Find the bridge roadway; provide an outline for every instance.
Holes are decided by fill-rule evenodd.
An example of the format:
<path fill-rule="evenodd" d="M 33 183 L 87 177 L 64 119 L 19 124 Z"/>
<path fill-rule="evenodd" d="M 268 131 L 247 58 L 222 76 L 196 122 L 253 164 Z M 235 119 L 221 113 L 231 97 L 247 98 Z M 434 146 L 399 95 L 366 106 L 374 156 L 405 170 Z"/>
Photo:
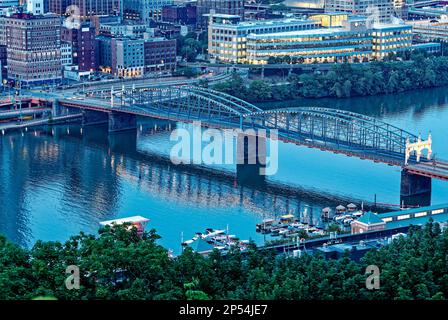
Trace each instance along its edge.
<path fill-rule="evenodd" d="M 35 93 L 32 98 L 48 101 L 58 101 L 58 105 L 64 108 L 88 110 L 106 113 L 110 116 L 121 114 L 149 117 L 173 121 L 189 122 L 200 121 L 206 126 L 218 128 L 233 128 L 278 129 L 279 140 L 331 152 L 401 167 L 409 174 L 448 181 L 448 163 L 442 160 L 416 162 L 415 156 L 411 156 L 408 166 L 404 164 L 404 151 L 407 136 L 413 143 L 418 138 L 410 133 L 370 117 L 346 111 L 324 108 L 294 108 L 270 110 L 264 110 L 237 98 L 205 88 L 186 86 L 157 87 L 153 85 L 148 89 L 125 88 L 124 92 L 118 89 L 114 94 L 114 103 L 111 107 L 110 93 L 92 92 L 93 96 L 75 96 L 69 92 Z M 68 115 L 68 111 L 64 114 L 53 114 L 53 117 Z"/>
<path fill-rule="evenodd" d="M 5 111 L 0 111 L 0 119 L 15 118 L 13 117 L 23 116 L 34 115 L 46 113 L 51 113 L 52 108 L 24 108 L 20 110 L 17 109 Z"/>
<path fill-rule="evenodd" d="M 350 157 L 357 157 L 364 160 L 370 160 L 379 163 L 384 163 L 393 166 L 399 166 L 411 174 L 448 181 L 448 162 L 441 160 L 431 161 L 423 160 L 417 164 L 415 157 L 411 157 L 409 165 L 404 165 L 404 155 L 394 152 L 356 148 L 344 147 L 336 140 L 327 139 L 321 142 L 311 135 L 287 132 L 278 126 L 279 132 L 279 140 L 290 143 L 332 152 L 338 154 L 343 154 Z M 142 105 L 132 105 L 128 100 L 122 107 L 119 100 L 112 108 L 109 100 L 93 98 L 83 98 L 83 100 L 75 99 L 60 99 L 59 103 L 64 106 L 85 109 L 110 113 L 117 112 L 147 117 L 176 121 L 191 122 L 195 120 L 200 120 L 207 126 L 217 128 L 222 128 L 237 127 L 241 123 L 234 119 L 226 122 L 211 117 L 202 119 L 194 119 L 183 116 L 175 112 L 168 113 L 156 106 Z M 250 112 L 243 117 L 250 119 L 251 115 L 258 112 Z M 166 102 L 169 98 L 164 98 L 157 103 Z M 187 98 L 184 93 L 183 98 Z M 246 123 L 247 127 L 251 127 Z"/>

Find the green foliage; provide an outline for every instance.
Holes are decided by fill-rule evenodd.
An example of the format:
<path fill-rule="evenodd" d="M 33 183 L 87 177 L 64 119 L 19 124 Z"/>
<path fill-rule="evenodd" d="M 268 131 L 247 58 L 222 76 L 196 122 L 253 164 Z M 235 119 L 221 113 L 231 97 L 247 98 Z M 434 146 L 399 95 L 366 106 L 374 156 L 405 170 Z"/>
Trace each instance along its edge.
<path fill-rule="evenodd" d="M 273 101 L 279 101 L 293 99 L 300 97 L 311 98 L 319 98 L 328 97 L 345 98 L 357 96 L 367 96 L 400 92 L 425 88 L 448 85 L 448 57 L 440 56 L 425 56 L 425 54 L 404 52 L 399 56 L 391 54 L 382 62 L 371 62 L 364 65 L 353 66 L 349 63 L 335 64 L 331 70 L 327 72 L 304 73 L 299 76 L 294 74 L 288 78 L 289 84 L 272 86 L 263 80 L 253 81 L 246 86 L 240 77 L 236 76 L 230 80 L 216 85 L 214 89 L 228 93 L 252 102 Z M 286 63 L 301 63 L 300 58 L 286 56 L 282 57 L 270 57 L 267 64 Z M 399 58 L 406 61 L 395 61 Z"/>
<path fill-rule="evenodd" d="M 216 249 L 206 258 L 188 248 L 176 258 L 169 258 L 167 250 L 157 244 L 158 237 L 153 229 L 140 237 L 134 229 L 130 231 L 123 227 L 106 228 L 96 237 L 82 233 L 71 238 L 65 243 L 40 241 L 30 250 L 23 249 L 0 237 L 0 299 L 56 299 L 60 300 L 77 299 L 178 299 L 197 300 L 220 299 L 308 299 L 331 300 L 341 299 L 360 300 L 387 299 L 392 300 L 427 299 L 442 300 L 448 296 L 448 230 L 441 232 L 439 225 L 430 222 L 424 228 L 416 227 L 411 229 L 408 236 L 397 239 L 388 246 L 368 252 L 360 262 L 351 261 L 347 255 L 337 260 L 326 260 L 318 255 L 304 255 L 299 258 L 276 256 L 273 251 L 257 249 L 254 243 L 250 243 L 248 251 L 242 254 L 238 248 L 223 256 Z M 80 289 L 66 290 L 65 285 L 67 265 L 77 265 L 80 269 Z M 365 270 L 368 265 L 377 265 L 380 270 L 380 290 L 368 290 L 365 284 L 367 276 Z"/>

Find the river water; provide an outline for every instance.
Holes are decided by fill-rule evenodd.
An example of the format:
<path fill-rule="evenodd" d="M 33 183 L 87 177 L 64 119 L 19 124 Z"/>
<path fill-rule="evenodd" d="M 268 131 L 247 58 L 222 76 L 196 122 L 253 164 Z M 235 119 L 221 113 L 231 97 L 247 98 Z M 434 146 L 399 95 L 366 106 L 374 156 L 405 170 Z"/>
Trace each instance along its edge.
<path fill-rule="evenodd" d="M 379 203 L 399 205 L 400 168 L 399 168 L 283 143 L 279 144 L 279 168 L 277 174 L 268 177 L 266 187 L 241 186 L 237 183 L 233 166 L 201 168 L 193 166 L 176 166 L 169 161 L 169 153 L 173 144 L 169 139 L 173 125 L 141 119 L 137 133 L 127 132 L 108 136 L 106 127 L 82 127 L 76 124 L 32 129 L 25 132 L 12 132 L 0 137 L 0 232 L 16 243 L 30 247 L 37 239 L 62 241 L 79 232 L 97 233 L 100 221 L 140 214 L 150 219 L 149 227 L 155 228 L 162 237 L 160 243 L 176 252 L 180 252 L 180 242 L 207 228 L 226 228 L 243 239 L 252 239 L 261 245 L 265 239 L 255 232 L 255 224 L 264 218 L 276 216 L 290 212 L 301 216 L 303 220 L 317 222 L 322 207 L 353 202 L 357 204 L 373 202 L 375 194 Z M 372 116 L 417 134 L 421 132 L 424 139 L 431 130 L 433 141 L 433 149 L 437 157 L 448 159 L 448 93 L 446 88 L 438 88 L 387 96 L 344 99 L 304 100 L 262 105 L 265 107 L 319 106 L 349 110 Z M 448 182 L 433 181 L 432 204 L 448 202 Z"/>

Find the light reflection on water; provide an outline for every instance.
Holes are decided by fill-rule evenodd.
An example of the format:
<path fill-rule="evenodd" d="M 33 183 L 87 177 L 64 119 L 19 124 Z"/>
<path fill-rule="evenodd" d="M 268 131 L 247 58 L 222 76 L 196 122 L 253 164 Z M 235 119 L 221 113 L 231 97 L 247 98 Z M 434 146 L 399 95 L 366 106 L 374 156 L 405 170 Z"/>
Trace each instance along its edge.
<path fill-rule="evenodd" d="M 263 236 L 255 232 L 255 224 L 265 217 L 288 213 L 303 214 L 305 206 L 310 206 L 306 219 L 317 222 L 321 208 L 351 201 L 372 201 L 375 194 L 380 202 L 397 204 L 399 200 L 399 169 L 356 159 L 291 145 L 280 144 L 279 173 L 269 178 L 267 190 L 240 186 L 236 183 L 232 167 L 220 167 L 226 174 L 211 170 L 172 165 L 167 159 L 170 148 L 169 131 L 154 130 L 154 124 L 145 121 L 135 137 L 130 132 L 108 136 L 105 128 L 84 127 L 82 134 L 79 126 L 45 128 L 23 134 L 11 133 L 0 138 L 0 232 L 16 242 L 29 247 L 36 240 L 65 240 L 70 235 L 83 231 L 95 233 L 101 220 L 133 215 L 143 215 L 151 219 L 150 226 L 156 228 L 162 236 L 161 243 L 179 252 L 182 231 L 185 239 L 208 227 L 224 228 L 228 225 L 231 232 L 245 239 L 252 238 L 259 243 L 263 243 Z M 341 100 L 328 100 L 287 102 L 284 106 L 314 105 L 347 109 L 374 116 L 415 133 L 432 131 L 436 156 L 448 159 L 447 131 L 445 125 L 448 118 L 446 90 L 442 88 L 401 95 Z M 433 181 L 433 203 L 448 202 L 448 183 Z"/>

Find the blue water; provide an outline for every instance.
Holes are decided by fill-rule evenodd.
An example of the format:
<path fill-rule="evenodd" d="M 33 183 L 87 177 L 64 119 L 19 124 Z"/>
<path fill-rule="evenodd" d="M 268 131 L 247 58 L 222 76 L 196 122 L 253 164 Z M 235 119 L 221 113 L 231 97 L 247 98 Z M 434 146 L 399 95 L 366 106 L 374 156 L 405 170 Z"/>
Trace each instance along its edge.
<path fill-rule="evenodd" d="M 283 143 L 279 145 L 279 169 L 276 175 L 268 177 L 268 188 L 238 186 L 233 166 L 218 166 L 205 170 L 187 166 L 175 166 L 167 159 L 173 142 L 169 141 L 170 132 L 164 123 L 157 123 L 142 121 L 137 134 L 127 133 L 108 136 L 106 128 L 81 127 L 77 125 L 41 128 L 24 132 L 9 133 L 0 138 L 0 233 L 22 246 L 31 246 L 37 239 L 62 241 L 81 231 L 97 233 L 99 221 L 134 215 L 143 215 L 151 220 L 149 226 L 155 228 L 162 237 L 161 244 L 179 253 L 182 234 L 184 239 L 192 237 L 195 232 L 209 228 L 229 228 L 230 232 L 244 239 L 252 238 L 259 244 L 263 243 L 263 236 L 255 232 L 255 224 L 264 218 L 291 212 L 302 215 L 304 219 L 315 221 L 323 207 L 351 203 L 372 202 L 376 193 L 378 202 L 399 204 L 400 172 L 399 168 Z M 431 130 L 436 157 L 448 159 L 447 130 L 445 123 L 448 119 L 448 96 L 445 88 L 441 88 L 390 96 L 335 100 L 302 100 L 270 105 L 269 107 L 295 106 L 320 106 L 351 110 L 373 116 L 414 133 L 421 132 L 424 138 Z M 448 202 L 448 182 L 433 181 L 432 203 Z"/>

